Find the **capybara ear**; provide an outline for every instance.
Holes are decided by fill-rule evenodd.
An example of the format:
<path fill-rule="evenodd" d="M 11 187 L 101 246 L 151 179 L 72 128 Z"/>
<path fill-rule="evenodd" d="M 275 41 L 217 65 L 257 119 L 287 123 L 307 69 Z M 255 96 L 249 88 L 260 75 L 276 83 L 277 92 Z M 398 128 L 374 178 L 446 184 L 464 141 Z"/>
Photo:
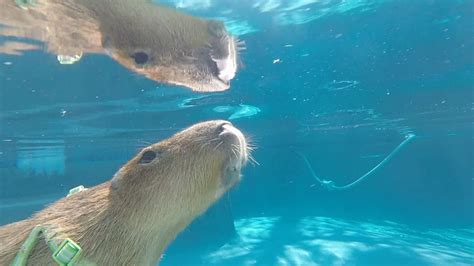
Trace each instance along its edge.
<path fill-rule="evenodd" d="M 111 180 L 111 189 L 115 191 L 119 191 L 117 190 L 120 188 L 125 170 L 123 166 L 119 171 L 116 172 Z"/>
<path fill-rule="evenodd" d="M 147 164 L 151 162 L 157 157 L 157 153 L 155 151 L 151 150 L 146 150 L 142 155 L 139 161 L 138 160 L 138 164 Z"/>

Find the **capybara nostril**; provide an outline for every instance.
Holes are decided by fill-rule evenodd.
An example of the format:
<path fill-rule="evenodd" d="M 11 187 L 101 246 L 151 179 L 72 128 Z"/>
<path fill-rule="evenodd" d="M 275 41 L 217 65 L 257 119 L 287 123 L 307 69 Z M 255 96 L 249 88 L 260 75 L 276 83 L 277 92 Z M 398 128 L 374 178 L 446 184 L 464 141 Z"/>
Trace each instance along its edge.
<path fill-rule="evenodd" d="M 218 134 L 222 133 L 226 130 L 226 126 L 232 126 L 232 124 L 231 123 L 227 121 L 223 121 L 222 123 L 218 124 L 217 128 L 217 132 Z"/>

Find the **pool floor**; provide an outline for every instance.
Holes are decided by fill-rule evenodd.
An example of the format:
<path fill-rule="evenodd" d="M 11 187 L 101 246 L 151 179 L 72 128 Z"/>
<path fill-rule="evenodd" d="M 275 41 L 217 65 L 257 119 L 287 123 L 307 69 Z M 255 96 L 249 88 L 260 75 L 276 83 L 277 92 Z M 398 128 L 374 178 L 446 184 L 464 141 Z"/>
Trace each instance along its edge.
<path fill-rule="evenodd" d="M 237 235 L 231 240 L 219 247 L 210 249 L 203 246 L 175 249 L 171 248 L 164 256 L 160 265 L 168 266 L 181 265 L 277 265 L 281 266 L 292 265 L 310 266 L 321 265 L 474 265 L 474 229 L 430 229 L 414 228 L 388 221 L 373 221 L 367 222 L 351 221 L 326 217 L 307 217 L 294 220 L 284 217 L 254 217 L 236 220 L 235 224 Z"/>

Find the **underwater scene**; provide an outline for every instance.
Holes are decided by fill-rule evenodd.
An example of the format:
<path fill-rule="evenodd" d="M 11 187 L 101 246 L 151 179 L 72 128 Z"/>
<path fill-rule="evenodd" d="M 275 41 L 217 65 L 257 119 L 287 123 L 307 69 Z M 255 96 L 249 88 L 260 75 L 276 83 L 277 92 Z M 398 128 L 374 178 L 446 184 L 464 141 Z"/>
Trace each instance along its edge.
<path fill-rule="evenodd" d="M 160 0 L 0 0 L 0 265 L 87 265 L 236 266 L 245 265 L 282 266 L 341 265 L 474 265 L 474 0 Z"/>

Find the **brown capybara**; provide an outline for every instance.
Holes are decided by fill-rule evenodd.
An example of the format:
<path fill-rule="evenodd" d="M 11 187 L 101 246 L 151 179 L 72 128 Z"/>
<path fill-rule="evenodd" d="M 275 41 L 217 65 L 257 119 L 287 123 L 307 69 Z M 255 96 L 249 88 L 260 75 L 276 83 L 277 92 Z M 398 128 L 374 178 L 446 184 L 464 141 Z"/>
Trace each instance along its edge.
<path fill-rule="evenodd" d="M 241 168 L 246 164 L 249 155 L 247 142 L 243 134 L 228 121 L 215 120 L 196 124 L 176 134 L 170 138 L 143 149 L 120 169 L 110 181 L 76 193 L 61 199 L 37 213 L 28 219 L 0 227 L 0 265 L 10 265 L 28 235 L 35 226 L 42 226 L 47 229 L 46 237 L 42 236 L 28 258 L 28 265 L 55 265 L 44 239 L 45 237 L 58 243 L 66 238 L 70 238 L 81 246 L 83 253 L 76 265 L 156 265 L 168 244 L 192 221 L 207 209 L 240 180 Z"/>
<path fill-rule="evenodd" d="M 203 92 L 222 91 L 228 89 L 237 71 L 238 53 L 238 41 L 227 32 L 223 23 L 219 21 L 203 19 L 185 14 L 166 6 L 155 4 L 147 0 L 0 0 L 0 36 L 16 38 L 0 43 L 0 53 L 21 54 L 23 50 L 40 49 L 40 45 L 27 41 L 21 38 L 37 40 L 45 44 L 46 50 L 57 55 L 61 62 L 72 63 L 84 54 L 107 54 L 127 68 L 158 82 L 184 86 L 193 90 Z"/>

